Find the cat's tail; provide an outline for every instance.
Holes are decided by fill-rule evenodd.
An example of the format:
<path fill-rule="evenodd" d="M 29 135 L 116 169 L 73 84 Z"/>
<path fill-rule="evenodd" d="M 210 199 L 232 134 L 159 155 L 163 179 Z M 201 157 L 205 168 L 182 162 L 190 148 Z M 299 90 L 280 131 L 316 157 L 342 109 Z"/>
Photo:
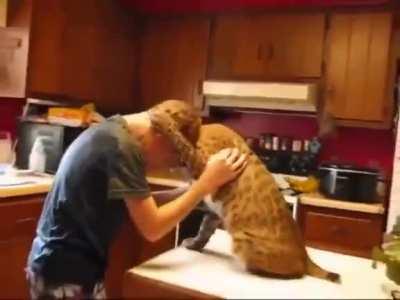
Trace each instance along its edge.
<path fill-rule="evenodd" d="M 339 274 L 332 272 L 327 271 L 323 269 L 316 264 L 308 257 L 307 260 L 307 269 L 306 273 L 311 276 L 322 279 L 330 281 L 337 283 L 341 283 L 341 278 Z"/>

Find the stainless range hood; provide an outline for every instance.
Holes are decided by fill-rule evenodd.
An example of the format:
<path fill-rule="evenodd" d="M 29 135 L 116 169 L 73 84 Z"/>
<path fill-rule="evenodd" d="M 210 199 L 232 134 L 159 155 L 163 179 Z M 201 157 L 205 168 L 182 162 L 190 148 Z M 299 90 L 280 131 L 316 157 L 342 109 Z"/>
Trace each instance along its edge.
<path fill-rule="evenodd" d="M 203 94 L 205 97 L 205 103 L 206 107 L 222 107 L 245 108 L 250 108 L 274 110 L 296 111 L 309 112 L 316 112 L 317 85 L 313 83 L 287 83 L 265 82 L 224 81 L 218 81 L 208 80 L 203 82 Z"/>

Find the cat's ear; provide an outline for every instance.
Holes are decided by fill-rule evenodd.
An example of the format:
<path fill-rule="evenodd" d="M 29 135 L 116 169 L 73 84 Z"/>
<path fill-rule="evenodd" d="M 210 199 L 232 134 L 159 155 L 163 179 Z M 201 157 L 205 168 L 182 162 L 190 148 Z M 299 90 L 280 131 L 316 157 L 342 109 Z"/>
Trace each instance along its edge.
<path fill-rule="evenodd" d="M 184 136 L 192 145 L 196 144 L 199 137 L 200 128 L 202 123 L 202 120 L 200 115 L 200 111 L 191 105 L 183 101 L 175 100 L 166 100 L 154 106 L 148 111 L 152 120 L 152 123 L 165 133 L 167 129 L 172 130 L 177 130 L 184 135 Z"/>
<path fill-rule="evenodd" d="M 163 134 L 170 140 L 179 154 L 181 163 L 182 163 L 189 168 L 194 176 L 198 176 L 202 169 L 205 163 L 204 164 L 203 158 L 197 155 L 194 144 L 191 143 L 186 136 L 189 132 L 183 133 L 177 122 L 173 119 L 171 115 L 160 112 L 156 110 L 151 110 L 149 114 L 152 124 L 155 129 Z M 194 130 L 199 130 L 199 126 L 195 126 L 191 128 L 190 125 L 183 129 L 187 131 Z"/>

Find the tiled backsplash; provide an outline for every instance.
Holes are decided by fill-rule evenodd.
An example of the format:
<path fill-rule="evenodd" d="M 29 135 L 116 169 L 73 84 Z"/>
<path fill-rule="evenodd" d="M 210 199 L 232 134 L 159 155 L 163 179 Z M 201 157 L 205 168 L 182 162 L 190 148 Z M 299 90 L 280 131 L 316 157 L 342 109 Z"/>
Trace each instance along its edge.
<path fill-rule="evenodd" d="M 394 149 L 394 137 L 391 130 L 376 130 L 360 128 L 339 128 L 337 137 L 323 140 L 323 146 L 320 159 L 324 160 L 337 159 L 352 162 L 364 166 L 379 167 L 387 176 L 392 173 Z M 234 114 L 210 121 L 217 122 L 221 122 L 231 127 L 236 130 L 244 136 L 252 136 L 256 137 L 262 133 L 274 133 L 278 135 L 285 135 L 303 139 L 315 136 L 317 132 L 317 124 L 314 118 L 291 116 L 255 114 Z M 17 119 L 21 112 L 25 101 L 20 99 L 5 99 L 0 98 L 0 130 L 8 130 L 15 136 L 16 131 Z"/>
<path fill-rule="evenodd" d="M 337 160 L 351 162 L 361 166 L 366 166 L 379 168 L 383 173 L 383 175 L 390 175 L 392 172 L 394 145 L 394 138 L 392 130 L 377 130 L 361 128 L 339 128 L 336 137 L 326 139 L 322 141 L 323 145 L 321 151 L 320 160 Z M 311 138 L 317 134 L 317 126 L 316 119 L 311 117 L 294 116 L 273 114 L 241 113 L 234 113 L 209 120 L 212 122 L 221 122 L 236 130 L 241 134 L 246 137 L 250 136 L 257 137 L 262 133 L 272 133 L 283 136 L 289 136 L 302 139 L 307 139 Z"/>

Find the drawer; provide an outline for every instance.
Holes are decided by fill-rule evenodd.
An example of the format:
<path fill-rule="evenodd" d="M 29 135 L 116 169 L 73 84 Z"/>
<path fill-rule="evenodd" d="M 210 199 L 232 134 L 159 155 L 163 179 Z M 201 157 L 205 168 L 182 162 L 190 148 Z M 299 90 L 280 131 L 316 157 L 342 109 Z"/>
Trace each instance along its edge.
<path fill-rule="evenodd" d="M 383 227 L 383 215 L 367 214 L 331 209 L 310 207 L 304 206 L 299 208 L 300 214 L 300 218 L 299 222 L 302 228 L 304 237 L 307 245 L 329 250 L 332 250 L 344 253 L 362 256 L 369 257 L 373 247 L 379 245 L 381 242 Z"/>
<path fill-rule="evenodd" d="M 33 237 L 35 232 L 38 220 L 42 209 L 44 196 L 35 196 L 37 197 L 24 198 L 17 200 L 0 202 L 0 241 L 3 242 L 13 240 L 23 239 L 27 237 Z"/>

